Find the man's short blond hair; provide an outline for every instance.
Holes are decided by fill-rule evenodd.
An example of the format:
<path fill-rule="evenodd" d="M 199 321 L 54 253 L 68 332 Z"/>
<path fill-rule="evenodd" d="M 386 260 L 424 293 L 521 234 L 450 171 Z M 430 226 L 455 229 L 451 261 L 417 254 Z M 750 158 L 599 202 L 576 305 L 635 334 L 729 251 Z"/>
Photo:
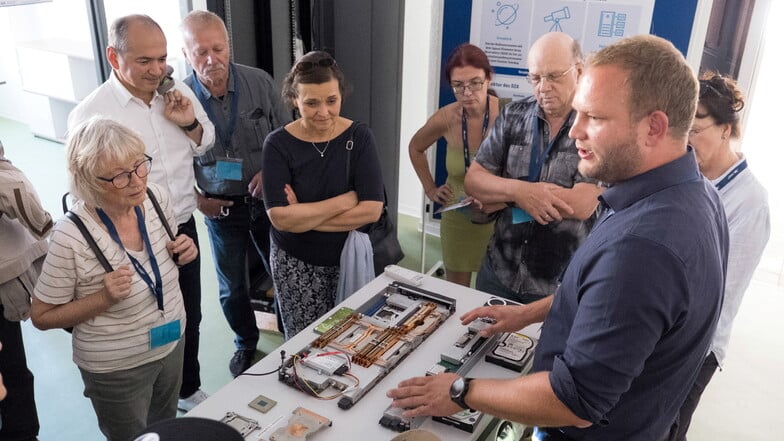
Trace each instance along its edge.
<path fill-rule="evenodd" d="M 626 82 L 629 93 L 630 112 L 634 121 L 638 121 L 642 118 L 657 110 L 664 112 L 668 118 L 671 137 L 685 138 L 690 128 L 696 111 L 699 87 L 696 76 L 681 53 L 671 42 L 656 36 L 648 35 L 640 35 L 623 39 L 602 49 L 590 56 L 586 64 L 586 68 L 613 65 L 624 69 L 628 74 Z"/>

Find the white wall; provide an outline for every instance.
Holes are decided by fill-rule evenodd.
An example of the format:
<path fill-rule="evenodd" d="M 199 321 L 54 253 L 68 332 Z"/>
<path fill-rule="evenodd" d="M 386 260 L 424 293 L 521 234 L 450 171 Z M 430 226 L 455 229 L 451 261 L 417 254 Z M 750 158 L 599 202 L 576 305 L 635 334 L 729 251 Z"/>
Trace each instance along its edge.
<path fill-rule="evenodd" d="M 59 0 L 55 2 L 0 8 L 0 72 L 0 80 L 4 80 L 8 83 L 0 86 L 0 116 L 11 119 L 28 123 L 46 117 L 50 112 L 48 98 L 23 91 L 16 54 L 16 46 L 18 42 L 49 39 L 69 40 L 89 43 L 91 39 L 87 17 L 86 1 L 82 0 Z"/>
<path fill-rule="evenodd" d="M 405 5 L 403 62 L 401 112 L 399 191 L 398 211 L 403 214 L 421 218 L 423 190 L 411 164 L 408 155 L 408 143 L 415 132 L 425 123 L 427 119 L 437 108 L 437 91 L 440 65 L 441 31 L 441 12 L 443 8 L 443 0 L 408 0 Z M 431 148 L 428 153 L 433 155 L 435 149 Z"/>

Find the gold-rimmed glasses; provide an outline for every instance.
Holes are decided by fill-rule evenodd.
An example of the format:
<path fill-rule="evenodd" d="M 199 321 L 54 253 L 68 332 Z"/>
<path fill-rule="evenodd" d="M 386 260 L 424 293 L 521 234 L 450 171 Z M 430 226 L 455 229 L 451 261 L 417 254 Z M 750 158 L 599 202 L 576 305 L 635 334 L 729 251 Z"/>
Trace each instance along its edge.
<path fill-rule="evenodd" d="M 558 82 L 566 75 L 576 67 L 576 64 L 572 64 L 569 68 L 562 72 L 558 73 L 551 73 L 543 75 L 535 74 L 530 74 L 527 76 L 527 80 L 531 85 L 537 86 L 544 80 L 550 83 Z"/>

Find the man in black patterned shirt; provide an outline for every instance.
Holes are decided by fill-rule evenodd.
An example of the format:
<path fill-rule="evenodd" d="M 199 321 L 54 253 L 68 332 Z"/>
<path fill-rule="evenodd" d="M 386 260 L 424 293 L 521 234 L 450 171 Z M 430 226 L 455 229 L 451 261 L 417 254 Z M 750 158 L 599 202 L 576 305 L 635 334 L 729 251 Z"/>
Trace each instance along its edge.
<path fill-rule="evenodd" d="M 573 253 L 589 232 L 595 217 L 598 196 L 602 191 L 595 181 L 583 177 L 577 170 L 579 159 L 574 142 L 567 136 L 575 115 L 572 109 L 572 101 L 582 69 L 582 56 L 579 44 L 565 33 L 548 33 L 538 39 L 528 53 L 529 81 L 533 85 L 534 95 L 507 105 L 499 115 L 494 126 L 480 148 L 466 176 L 466 191 L 484 204 L 483 211 L 500 210 L 484 261 L 477 277 L 476 289 L 524 303 L 529 303 L 555 292 L 558 279 Z"/>

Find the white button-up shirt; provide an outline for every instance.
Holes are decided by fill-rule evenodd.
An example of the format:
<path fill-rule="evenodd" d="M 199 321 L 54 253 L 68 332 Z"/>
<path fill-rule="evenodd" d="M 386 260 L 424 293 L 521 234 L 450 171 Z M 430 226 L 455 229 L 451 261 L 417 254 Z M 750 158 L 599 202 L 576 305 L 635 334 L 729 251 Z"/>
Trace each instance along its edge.
<path fill-rule="evenodd" d="M 96 115 L 103 115 L 115 120 L 138 133 L 146 146 L 146 152 L 153 160 L 149 181 L 157 184 L 167 190 L 171 197 L 177 223 L 181 224 L 189 220 L 197 206 L 194 192 L 195 178 L 193 168 L 193 156 L 202 155 L 213 146 L 215 137 L 214 128 L 202 106 L 189 87 L 180 81 L 175 81 L 175 88 L 191 101 L 195 115 L 201 124 L 203 129 L 201 144 L 194 143 L 187 135 L 184 130 L 164 116 L 165 103 L 164 97 L 156 92 L 149 106 L 142 100 L 133 96 L 119 80 L 113 72 L 110 78 L 87 97 L 70 113 L 68 120 L 68 130 L 72 129 L 80 123 Z"/>

